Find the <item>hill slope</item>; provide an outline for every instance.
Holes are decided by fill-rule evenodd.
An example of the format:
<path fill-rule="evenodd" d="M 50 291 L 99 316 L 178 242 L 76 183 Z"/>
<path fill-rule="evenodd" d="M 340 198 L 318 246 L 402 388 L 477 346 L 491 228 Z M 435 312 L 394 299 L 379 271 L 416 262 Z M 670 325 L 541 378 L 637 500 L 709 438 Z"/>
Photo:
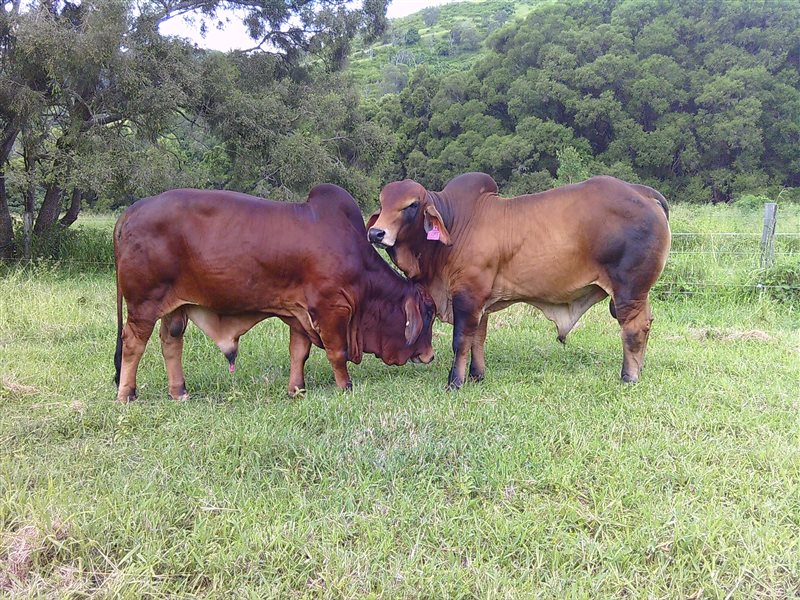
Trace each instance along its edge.
<path fill-rule="evenodd" d="M 483 43 L 490 34 L 508 22 L 524 18 L 536 7 L 550 0 L 468 0 L 462 2 L 424 9 L 406 17 L 392 20 L 386 33 L 379 41 L 366 46 L 356 43 L 350 58 L 349 70 L 366 96 L 380 96 L 386 93 L 399 92 L 408 80 L 409 72 L 415 67 L 422 64 L 429 66 L 437 75 L 470 68 L 482 53 Z"/>

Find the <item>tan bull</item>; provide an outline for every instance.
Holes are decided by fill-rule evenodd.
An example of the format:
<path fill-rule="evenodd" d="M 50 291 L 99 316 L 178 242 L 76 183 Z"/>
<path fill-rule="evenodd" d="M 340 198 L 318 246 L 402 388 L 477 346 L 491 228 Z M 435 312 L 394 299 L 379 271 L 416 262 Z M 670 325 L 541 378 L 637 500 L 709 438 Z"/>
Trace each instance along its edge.
<path fill-rule="evenodd" d="M 671 242 L 667 204 L 660 192 L 646 186 L 630 184 L 612 177 L 598 177 L 541 193 L 506 199 L 499 197 L 496 182 L 485 173 L 468 173 L 452 179 L 441 192 L 432 192 L 410 179 L 385 185 L 380 196 L 380 209 L 368 220 L 368 240 L 387 249 L 392 260 L 410 278 L 426 287 L 433 298 L 440 318 L 454 325 L 453 345 L 454 359 L 447 386 L 457 390 L 465 381 L 467 356 L 471 352 L 470 378 L 481 381 L 485 372 L 484 345 L 489 314 L 520 301 L 537 307 L 556 325 L 561 343 L 587 309 L 607 296 L 611 296 L 610 311 L 622 327 L 623 361 L 621 376 L 626 383 L 639 380 L 653 316 L 647 294 L 665 266 Z"/>

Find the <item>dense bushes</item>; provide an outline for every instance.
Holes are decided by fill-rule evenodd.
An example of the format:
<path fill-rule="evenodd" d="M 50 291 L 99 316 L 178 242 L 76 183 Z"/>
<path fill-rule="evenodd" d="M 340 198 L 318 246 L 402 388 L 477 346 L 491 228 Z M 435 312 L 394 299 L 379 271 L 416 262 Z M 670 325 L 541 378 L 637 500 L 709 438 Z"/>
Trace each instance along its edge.
<path fill-rule="evenodd" d="M 638 0 L 585 0 L 576 2 L 544 4 L 524 20 L 504 28 L 489 38 L 487 54 L 471 69 L 440 78 L 423 66 L 415 71 L 399 96 L 385 97 L 376 118 L 396 131 L 395 175 L 414 177 L 434 188 L 461 172 L 478 169 L 493 174 L 504 189 L 516 191 L 544 186 L 557 177 L 558 152 L 570 147 L 584 159 L 587 173 L 612 173 L 656 186 L 670 198 L 692 202 L 728 202 L 744 193 L 776 195 L 783 187 L 800 187 L 800 46 L 794 41 L 800 25 L 800 5 L 792 2 L 753 3 Z M 543 170 L 552 180 L 544 182 Z"/>

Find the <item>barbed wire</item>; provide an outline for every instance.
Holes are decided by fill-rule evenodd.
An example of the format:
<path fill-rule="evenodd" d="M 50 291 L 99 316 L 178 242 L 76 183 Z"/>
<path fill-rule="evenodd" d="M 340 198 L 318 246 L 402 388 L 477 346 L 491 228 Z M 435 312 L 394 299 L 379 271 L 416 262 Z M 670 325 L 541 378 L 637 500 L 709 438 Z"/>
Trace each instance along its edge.
<path fill-rule="evenodd" d="M 709 250 L 687 251 L 682 251 L 670 250 L 670 256 L 677 255 L 707 254 L 722 255 L 747 256 L 759 257 L 761 252 L 755 251 L 733 251 Z M 795 251 L 776 251 L 774 255 L 800 255 L 800 250 Z"/>
<path fill-rule="evenodd" d="M 800 285 L 795 286 L 781 285 L 770 285 L 758 283 L 751 284 L 721 283 L 682 281 L 678 280 L 672 281 L 659 281 L 655 283 L 651 289 L 655 289 L 661 286 L 684 286 L 724 288 L 742 288 L 758 290 L 765 289 L 800 290 Z"/>
<path fill-rule="evenodd" d="M 684 236 L 699 237 L 750 237 L 754 239 L 760 239 L 762 234 L 761 233 L 745 232 L 672 232 L 672 237 L 680 237 Z M 800 237 L 800 232 L 776 232 L 774 237 Z"/>

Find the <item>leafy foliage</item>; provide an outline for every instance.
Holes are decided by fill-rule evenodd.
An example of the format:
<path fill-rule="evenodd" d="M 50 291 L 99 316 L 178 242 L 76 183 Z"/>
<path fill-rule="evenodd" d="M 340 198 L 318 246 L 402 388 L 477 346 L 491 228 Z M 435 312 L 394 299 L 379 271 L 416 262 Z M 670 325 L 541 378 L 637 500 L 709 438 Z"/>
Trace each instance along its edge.
<path fill-rule="evenodd" d="M 348 70 L 367 96 L 379 96 L 384 93 L 397 91 L 385 87 L 384 82 L 393 71 L 394 66 L 402 64 L 413 68 L 423 64 L 438 74 L 443 75 L 456 70 L 467 70 L 481 55 L 481 47 L 489 35 L 513 18 L 522 18 L 540 4 L 543 0 L 483 0 L 479 2 L 460 2 L 437 7 L 431 7 L 403 18 L 392 20 L 380 40 L 370 43 L 356 40 L 350 57 Z"/>
<path fill-rule="evenodd" d="M 381 100 L 380 119 L 393 125 L 397 135 L 395 172 L 436 188 L 455 174 L 468 170 L 486 170 L 508 189 L 542 186 L 548 172 L 551 184 L 561 182 L 559 154 L 585 156 L 586 174 L 605 173 L 658 186 L 671 198 L 699 202 L 727 202 L 746 192 L 774 195 L 783 187 L 800 187 L 800 45 L 791 41 L 800 27 L 800 5 L 789 2 L 750 4 L 729 2 L 586 0 L 540 5 L 526 19 L 495 32 L 487 42 L 489 49 L 472 68 L 443 76 L 427 66 L 417 68 L 398 97 Z"/>

